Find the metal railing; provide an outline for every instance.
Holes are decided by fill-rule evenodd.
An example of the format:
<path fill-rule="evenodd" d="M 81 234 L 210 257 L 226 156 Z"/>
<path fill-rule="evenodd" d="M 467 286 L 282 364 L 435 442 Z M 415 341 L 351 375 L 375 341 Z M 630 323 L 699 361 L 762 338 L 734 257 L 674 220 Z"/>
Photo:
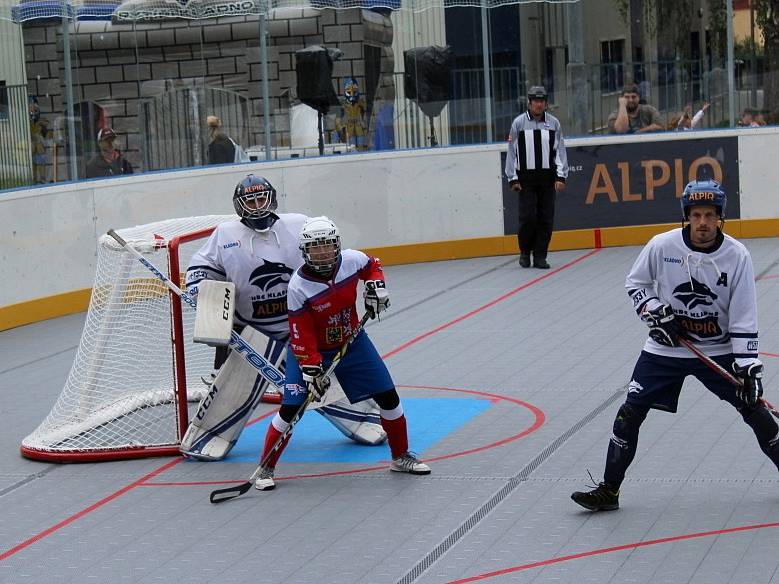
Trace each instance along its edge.
<path fill-rule="evenodd" d="M 15 85 L 9 86 L 1 85 L 0 90 L 0 189 L 5 189 L 28 185 L 33 182 L 33 175 L 30 120 L 27 89 L 27 85 Z"/>

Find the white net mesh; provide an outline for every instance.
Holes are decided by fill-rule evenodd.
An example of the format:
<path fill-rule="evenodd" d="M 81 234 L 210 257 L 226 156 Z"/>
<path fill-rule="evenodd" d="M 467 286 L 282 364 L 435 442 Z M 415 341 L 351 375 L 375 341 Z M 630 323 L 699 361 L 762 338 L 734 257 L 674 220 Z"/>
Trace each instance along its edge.
<path fill-rule="evenodd" d="M 64 388 L 47 418 L 22 443 L 23 453 L 34 458 L 36 453 L 73 453 L 138 450 L 178 444 L 177 417 L 174 393 L 174 364 L 171 328 L 171 303 L 166 286 L 146 268 L 105 234 L 99 239 L 97 270 L 89 308 L 79 347 Z M 117 231 L 161 271 L 168 272 L 168 241 L 175 236 L 193 233 L 216 225 L 235 216 L 230 215 L 175 219 Z M 214 349 L 191 342 L 195 311 L 184 305 L 182 309 L 187 390 L 189 400 L 200 400 L 206 387 L 199 378 L 212 370 Z M 182 245 L 179 250 L 180 271 L 185 271 L 190 257 L 204 242 L 204 236 Z M 169 278 L 177 285 L 183 278 L 183 273 Z"/>
<path fill-rule="evenodd" d="M 0 0 L 0 17 L 20 22 L 37 19 L 52 18 L 75 18 L 81 20 L 99 20 L 132 21 L 176 19 L 199 19 L 256 14 L 264 14 L 275 9 L 284 9 L 288 8 L 345 9 L 355 8 L 418 11 L 435 8 L 471 6 L 492 8 L 498 6 L 536 2 L 555 3 L 574 3 L 581 0 L 268 0 L 70 0 Z"/>

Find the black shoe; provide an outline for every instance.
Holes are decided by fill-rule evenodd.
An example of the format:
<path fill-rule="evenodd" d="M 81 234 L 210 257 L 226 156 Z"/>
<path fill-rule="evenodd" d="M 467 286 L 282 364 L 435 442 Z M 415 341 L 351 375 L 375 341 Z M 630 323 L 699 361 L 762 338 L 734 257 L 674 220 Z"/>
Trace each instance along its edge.
<path fill-rule="evenodd" d="M 533 267 L 540 269 L 550 269 L 550 264 L 547 262 L 545 258 L 539 258 L 535 257 L 534 256 Z"/>
<path fill-rule="evenodd" d="M 529 268 L 530 266 L 530 254 L 520 254 L 519 261 L 519 266 L 523 268 Z"/>
<path fill-rule="evenodd" d="M 587 492 L 574 492 L 571 496 L 572 500 L 586 509 L 594 511 L 605 510 L 615 510 L 619 508 L 619 490 L 614 490 L 603 481 L 595 489 Z"/>

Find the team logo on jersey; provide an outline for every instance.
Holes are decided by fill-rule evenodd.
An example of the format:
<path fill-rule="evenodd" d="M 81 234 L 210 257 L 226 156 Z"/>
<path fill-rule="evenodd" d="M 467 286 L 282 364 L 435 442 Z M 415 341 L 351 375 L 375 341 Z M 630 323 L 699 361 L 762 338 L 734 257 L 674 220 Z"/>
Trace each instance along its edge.
<path fill-rule="evenodd" d="M 241 243 L 239 240 L 235 240 L 237 241 L 227 243 L 223 245 L 223 249 L 239 248 L 241 247 Z"/>
<path fill-rule="evenodd" d="M 293 270 L 281 262 L 274 262 L 263 259 L 263 263 L 252 272 L 249 278 L 249 283 L 259 288 L 260 292 L 252 295 L 253 316 L 259 319 L 280 318 L 286 316 L 287 310 L 287 285 L 291 277 Z"/>
<path fill-rule="evenodd" d="M 343 327 L 338 326 L 336 327 L 326 327 L 325 332 L 326 338 L 328 344 L 338 344 L 343 342 L 344 336 L 343 331 Z"/>
<path fill-rule="evenodd" d="M 290 280 L 293 270 L 284 264 L 279 262 L 272 262 L 267 260 L 263 260 L 263 264 L 256 268 L 251 274 L 249 278 L 249 283 L 260 288 L 266 293 L 277 286 L 282 284 L 286 285 Z"/>
<path fill-rule="evenodd" d="M 676 287 L 673 292 L 674 297 L 683 302 L 687 309 L 692 310 L 699 306 L 710 306 L 718 297 L 706 284 L 702 283 L 691 277 L 690 280 Z"/>

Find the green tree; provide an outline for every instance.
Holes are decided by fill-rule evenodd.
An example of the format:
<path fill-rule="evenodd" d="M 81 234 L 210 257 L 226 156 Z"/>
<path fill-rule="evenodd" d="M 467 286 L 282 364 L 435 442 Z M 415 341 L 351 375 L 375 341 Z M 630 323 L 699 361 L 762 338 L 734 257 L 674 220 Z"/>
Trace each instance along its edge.
<path fill-rule="evenodd" d="M 779 123 L 779 0 L 753 0 L 756 24 L 762 29 L 764 44 L 764 103 L 763 108 L 771 112 L 773 123 Z"/>

